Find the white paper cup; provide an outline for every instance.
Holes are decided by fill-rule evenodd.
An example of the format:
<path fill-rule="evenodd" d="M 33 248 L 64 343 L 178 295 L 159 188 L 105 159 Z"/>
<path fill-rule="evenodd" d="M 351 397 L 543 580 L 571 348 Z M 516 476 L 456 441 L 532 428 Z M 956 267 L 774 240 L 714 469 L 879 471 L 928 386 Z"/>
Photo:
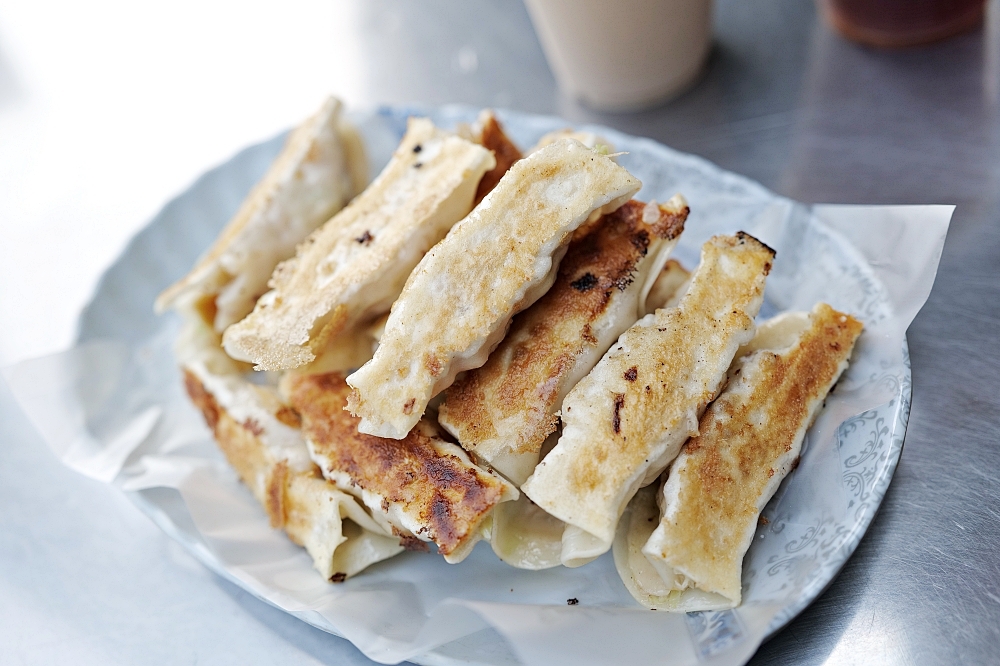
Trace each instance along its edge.
<path fill-rule="evenodd" d="M 702 68 L 711 44 L 712 0 L 524 0 L 549 63 L 563 93 L 599 110 L 633 110 L 651 106 L 681 92 L 695 80 Z"/>

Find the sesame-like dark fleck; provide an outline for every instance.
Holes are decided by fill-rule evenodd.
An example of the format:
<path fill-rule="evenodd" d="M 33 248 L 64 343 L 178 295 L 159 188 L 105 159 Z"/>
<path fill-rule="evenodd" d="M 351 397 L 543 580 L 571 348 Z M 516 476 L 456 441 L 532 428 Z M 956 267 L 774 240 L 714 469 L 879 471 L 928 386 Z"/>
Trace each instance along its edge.
<path fill-rule="evenodd" d="M 421 168 L 423 165 L 424 164 L 420 162 L 416 162 L 413 166 L 417 169 Z"/>
<path fill-rule="evenodd" d="M 370 244 L 373 239 L 372 235 L 369 230 L 365 230 L 363 234 L 359 237 L 355 238 L 355 241 L 361 244 L 366 245 Z"/>
<path fill-rule="evenodd" d="M 579 604 L 579 600 L 576 598 L 570 598 L 568 599 L 567 600 L 567 605 L 574 606 Z"/>
<path fill-rule="evenodd" d="M 346 572 L 335 572 L 331 577 L 331 582 L 336 583 L 340 583 L 345 581 L 347 576 Z"/>
<path fill-rule="evenodd" d="M 418 144 L 414 146 L 413 151 L 416 154 L 421 152 L 422 150 L 422 144 Z"/>

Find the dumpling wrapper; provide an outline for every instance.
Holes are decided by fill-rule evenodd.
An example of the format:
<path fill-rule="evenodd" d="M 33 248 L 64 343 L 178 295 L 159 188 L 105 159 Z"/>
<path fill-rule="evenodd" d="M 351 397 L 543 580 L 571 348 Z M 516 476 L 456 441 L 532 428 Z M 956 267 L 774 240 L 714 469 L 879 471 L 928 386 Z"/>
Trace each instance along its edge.
<path fill-rule="evenodd" d="M 255 363 L 259 370 L 278 370 L 298 367 L 313 360 L 326 344 L 352 327 L 388 311 L 410 273 L 427 250 L 440 240 L 456 222 L 469 213 L 481 176 L 496 165 L 491 151 L 437 128 L 427 119 L 410 119 L 407 132 L 387 166 L 370 186 L 301 245 L 295 257 L 277 266 L 270 283 L 271 290 L 259 299 L 254 309 L 245 319 L 229 327 L 222 338 L 226 351 L 232 358 Z"/>
<path fill-rule="evenodd" d="M 158 313 L 184 300 L 196 303 L 206 319 L 219 334 L 251 312 L 257 299 L 267 290 L 267 283 L 278 263 L 294 255 L 297 245 L 344 206 L 368 183 L 368 169 L 361 140 L 356 130 L 342 116 L 342 105 L 336 98 L 329 98 L 318 112 L 291 133 L 281 153 L 212 246 L 187 276 L 163 292 L 155 302 Z"/>
<path fill-rule="evenodd" d="M 529 149 L 528 154 L 534 153 L 551 144 L 564 139 L 572 139 L 578 141 L 589 148 L 594 149 L 598 152 L 605 155 L 614 153 L 614 147 L 607 139 L 593 132 L 581 131 L 575 130 L 571 128 L 565 128 L 547 133 L 541 137 L 531 149 Z"/>
<path fill-rule="evenodd" d="M 715 236 L 703 245 L 701 263 L 678 307 L 658 310 L 630 327 L 590 373 L 566 397 L 562 411 L 563 430 L 557 446 L 541 461 L 521 489 L 540 507 L 570 525 L 564 533 L 563 564 L 574 567 L 610 549 L 619 517 L 637 490 L 655 480 L 677 454 L 688 437 L 697 432 L 698 418 L 720 389 L 729 366 L 739 347 L 749 341 L 755 331 L 754 319 L 761 305 L 765 280 L 773 259 L 774 251 L 742 231 L 735 236 Z"/>
<path fill-rule="evenodd" d="M 700 434 L 689 439 L 670 468 L 660 499 L 664 514 L 641 551 L 659 575 L 661 587 L 686 593 L 690 588 L 722 596 L 733 606 L 740 604 L 742 561 L 755 533 L 761 511 L 774 494 L 783 478 L 797 465 L 804 437 L 828 394 L 846 368 L 855 343 L 862 331 L 862 323 L 820 302 L 811 313 L 789 313 L 765 322 L 730 370 L 728 387 L 705 412 L 700 424 Z"/>
<path fill-rule="evenodd" d="M 477 188 L 474 204 L 477 205 L 492 191 L 512 165 L 523 157 L 519 149 L 505 133 L 493 112 L 487 109 L 481 112 L 475 124 L 467 130 L 469 140 L 483 146 L 492 152 L 496 160 L 494 168 L 484 174 Z M 460 130 L 459 134 L 464 135 Z"/>
<path fill-rule="evenodd" d="M 409 547 L 424 546 L 421 542 L 434 542 L 447 561 L 453 563 L 461 561 L 487 532 L 494 507 L 517 497 L 519 492 L 504 479 L 475 465 L 460 447 L 440 438 L 435 427 L 426 419 L 400 442 L 357 432 L 357 420 L 344 410 L 350 389 L 340 373 L 304 376 L 291 373 L 282 379 L 282 392 L 301 416 L 303 429 L 312 459 L 319 465 L 324 476 L 339 488 L 356 496 L 394 533 L 402 537 Z"/>
<path fill-rule="evenodd" d="M 516 501 L 502 504 L 495 508 L 491 533 L 491 545 L 496 555 L 505 563 L 516 568 L 530 570 L 541 570 L 561 565 L 562 537 L 566 524 L 535 505 L 522 494 Z"/>
<path fill-rule="evenodd" d="M 403 551 L 400 539 L 374 521 L 355 498 L 323 479 L 313 463 L 298 427 L 298 416 L 280 401 L 273 387 L 256 385 L 248 381 L 233 361 L 227 358 L 218 346 L 218 336 L 202 319 L 188 315 L 178 346 L 187 393 L 204 418 L 221 450 L 267 513 L 272 527 L 284 529 L 292 541 L 306 548 L 316 569 L 326 580 L 341 581 L 361 571 L 371 564 L 391 557 Z"/>
<path fill-rule="evenodd" d="M 347 379 L 355 390 L 348 404 L 352 413 L 362 418 L 358 428 L 365 433 L 396 439 L 402 439 L 419 420 L 431 398 L 449 386 L 459 372 L 481 366 L 505 334 L 511 316 L 533 304 L 551 285 L 571 234 L 582 224 L 620 207 L 642 184 L 621 167 L 575 141 L 566 139 L 553 144 L 514 164 L 494 190 L 436 246 L 419 262 L 393 306 L 374 358 Z"/>
<path fill-rule="evenodd" d="M 331 372 L 352 372 L 371 359 L 385 326 L 388 316 L 387 312 L 370 321 L 364 322 L 340 334 L 334 339 L 327 342 L 326 346 L 316 352 L 316 358 L 308 364 L 294 368 L 294 372 L 308 374 L 323 374 Z M 486 196 L 514 162 L 521 158 L 521 154 L 516 146 L 506 135 L 493 113 L 485 109 L 473 127 L 460 127 L 459 135 L 492 151 L 497 161 L 496 166 L 482 177 L 477 189 L 476 203 Z"/>
<path fill-rule="evenodd" d="M 648 293 L 645 304 L 645 314 L 652 314 L 658 309 L 676 307 L 686 292 L 691 275 L 679 262 L 670 258 L 663 267 Z"/>
<path fill-rule="evenodd" d="M 491 538 L 491 545 L 496 555 L 504 562 L 517 568 L 536 570 L 562 565 L 563 535 L 567 525 L 535 505 L 523 494 L 517 501 L 501 505 L 495 510 Z M 691 274 L 675 260 L 670 259 L 664 266 L 646 299 L 646 307 L 650 312 L 659 307 L 674 307 L 683 295 Z M 657 575 L 640 551 L 656 524 L 659 513 L 655 506 L 655 497 L 650 493 L 649 502 L 653 509 L 645 534 L 634 548 L 643 565 L 653 576 Z M 541 458 L 556 445 L 559 433 L 554 433 L 547 438 L 540 451 Z M 632 506 L 647 489 L 641 489 L 627 509 L 620 522 L 614 548 L 617 549 L 622 523 L 626 521 Z M 634 597 L 643 591 L 631 591 Z M 619 556 L 615 549 L 616 564 Z M 625 570 L 619 565 L 619 573 Z M 647 487 L 652 494 L 653 488 Z"/>
<path fill-rule="evenodd" d="M 447 391 L 439 411 L 439 421 L 465 448 L 519 486 L 536 466 L 544 440 L 557 428 L 557 413 L 567 392 L 596 364 L 618 337 L 644 313 L 645 298 L 680 236 L 689 210 L 683 198 L 678 195 L 662 206 L 633 200 L 577 232 L 570 244 L 552 288 L 532 306 L 515 317 L 506 336 L 482 367 L 465 372 Z"/>
<path fill-rule="evenodd" d="M 733 607 L 732 601 L 722 596 L 693 588 L 681 591 L 664 583 L 655 569 L 642 552 L 643 547 L 658 524 L 660 512 L 656 502 L 660 484 L 652 484 L 639 490 L 627 506 L 620 520 L 613 545 L 614 563 L 623 583 L 633 597 L 642 605 L 653 610 L 662 610 L 678 612 L 688 612 L 729 609 Z"/>

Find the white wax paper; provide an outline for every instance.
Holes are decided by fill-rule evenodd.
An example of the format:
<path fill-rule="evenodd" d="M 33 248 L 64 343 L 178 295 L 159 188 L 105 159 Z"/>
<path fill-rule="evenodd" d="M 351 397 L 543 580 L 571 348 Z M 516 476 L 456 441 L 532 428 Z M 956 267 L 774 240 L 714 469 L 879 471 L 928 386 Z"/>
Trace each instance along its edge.
<path fill-rule="evenodd" d="M 824 589 L 853 551 L 878 508 L 898 460 L 908 413 L 910 390 L 904 332 L 930 292 L 953 206 L 805 206 L 775 195 L 755 183 L 694 157 L 604 128 L 587 128 L 609 139 L 623 154 L 618 160 L 645 183 L 638 198 L 665 201 L 677 191 L 688 197 L 692 212 L 675 257 L 693 269 L 701 243 L 715 233 L 749 232 L 777 250 L 761 317 L 790 309 L 810 309 L 818 299 L 857 316 L 866 326 L 849 368 L 807 438 L 801 463 L 764 511 L 770 523 L 760 528 L 744 563 L 744 604 L 732 612 L 673 614 L 640 608 L 619 580 L 610 553 L 583 567 L 532 572 L 506 567 L 483 542 L 464 563 L 449 566 L 438 555 L 405 553 L 340 584 L 325 583 L 312 568 L 309 556 L 268 525 L 267 516 L 222 458 L 198 412 L 187 402 L 170 348 L 178 323 L 170 316 L 154 318 L 151 301 L 157 292 L 189 269 L 281 147 L 280 138 L 248 149 L 206 176 L 165 208 L 108 272 L 80 323 L 80 345 L 64 353 L 23 363 L 3 372 L 22 407 L 64 464 L 126 492 L 153 520 L 216 572 L 271 603 L 319 627 L 348 638 L 372 659 L 382 662 L 574 664 L 607 663 L 742 664 L 765 637 L 796 615 Z M 387 161 L 410 113 L 430 115 L 441 127 L 473 120 L 478 110 L 450 106 L 442 109 L 389 109 L 357 114 L 376 170 Z M 559 119 L 503 112 L 506 129 L 522 147 L 531 146 L 542 133 L 568 125 Z"/>

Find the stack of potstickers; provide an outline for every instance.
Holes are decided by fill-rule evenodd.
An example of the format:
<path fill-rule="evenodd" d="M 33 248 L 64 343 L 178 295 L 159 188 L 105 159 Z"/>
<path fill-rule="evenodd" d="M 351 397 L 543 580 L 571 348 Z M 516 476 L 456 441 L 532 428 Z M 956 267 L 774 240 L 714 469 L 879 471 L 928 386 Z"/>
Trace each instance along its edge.
<path fill-rule="evenodd" d="M 308 550 L 320 574 L 336 583 L 406 549 L 435 550 L 449 562 L 459 562 L 484 538 L 503 562 L 525 569 L 583 565 L 611 549 L 624 584 L 639 602 L 651 608 L 686 610 L 727 608 L 741 603 L 741 565 L 763 507 L 798 460 L 804 434 L 844 369 L 862 327 L 855 319 L 819 303 L 811 313 L 787 313 L 759 325 L 755 321 L 775 252 L 746 233 L 710 238 L 691 274 L 670 257 L 690 212 L 680 194 L 661 204 L 633 200 L 642 183 L 614 161 L 609 144 L 594 135 L 564 131 L 550 134 L 523 155 L 488 111 L 473 125 L 446 130 L 414 117 L 386 168 L 369 184 L 363 142 L 332 99 L 293 133 L 270 170 L 192 272 L 162 294 L 156 306 L 177 310 L 185 323 L 176 348 L 186 387 L 228 459 L 267 512 L 272 524 Z"/>

